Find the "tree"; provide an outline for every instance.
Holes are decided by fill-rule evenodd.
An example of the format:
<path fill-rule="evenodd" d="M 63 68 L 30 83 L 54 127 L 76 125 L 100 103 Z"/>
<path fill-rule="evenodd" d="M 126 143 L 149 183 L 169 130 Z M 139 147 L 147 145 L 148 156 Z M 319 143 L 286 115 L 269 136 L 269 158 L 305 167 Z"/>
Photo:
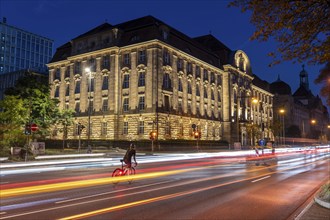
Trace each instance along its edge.
<path fill-rule="evenodd" d="M 57 124 L 59 124 L 61 127 L 61 131 L 63 134 L 63 151 L 65 147 L 65 142 L 67 138 L 68 128 L 69 126 L 73 125 L 74 121 L 73 119 L 74 113 L 75 112 L 71 109 L 65 109 L 61 111 L 60 111 L 58 115 Z"/>
<path fill-rule="evenodd" d="M 252 123 L 248 123 L 247 125 L 246 123 L 246 127 L 248 135 L 252 143 L 252 145 L 255 145 L 256 143 L 256 139 L 260 139 L 261 138 L 261 134 L 262 134 L 260 126 L 256 124 Z"/>
<path fill-rule="evenodd" d="M 252 36 L 251 40 L 267 41 L 272 36 L 279 44 L 277 51 L 273 51 L 268 54 L 274 58 L 272 65 L 282 62 L 280 61 L 306 62 L 312 65 L 325 65 L 325 68 L 320 71 L 320 75 L 315 81 L 315 83 L 323 83 L 321 91 L 321 95 L 325 97 L 330 107 L 330 56 L 330 0 L 290 1 L 283 1 L 271 0 L 267 1 L 253 0 L 235 0 L 229 3 L 229 7 L 240 7 L 242 12 L 248 11 L 252 11 L 251 22 L 256 26 L 256 30 Z"/>
<path fill-rule="evenodd" d="M 29 109 L 29 118 L 23 123 L 28 123 L 32 122 L 37 124 L 39 128 L 38 132 L 33 135 L 37 136 L 44 137 L 49 134 L 49 127 L 54 124 L 55 124 L 59 117 L 58 100 L 50 98 L 49 92 L 50 90 L 48 85 L 37 76 L 32 74 L 29 74 L 25 76 L 18 79 L 15 85 L 15 87 L 7 89 L 5 92 L 6 97 L 12 95 L 23 100 L 23 104 L 26 109 Z M 45 78 L 45 79 L 47 83 L 47 78 Z"/>
<path fill-rule="evenodd" d="M 25 107 L 24 101 L 16 96 L 5 96 L 5 98 L 0 101 L 0 138 L 1 136 L 0 143 L 0 154 L 6 156 L 9 151 L 9 147 L 23 147 L 25 140 L 25 136 L 23 131 L 25 124 L 28 120 L 29 116 L 29 109 Z"/>

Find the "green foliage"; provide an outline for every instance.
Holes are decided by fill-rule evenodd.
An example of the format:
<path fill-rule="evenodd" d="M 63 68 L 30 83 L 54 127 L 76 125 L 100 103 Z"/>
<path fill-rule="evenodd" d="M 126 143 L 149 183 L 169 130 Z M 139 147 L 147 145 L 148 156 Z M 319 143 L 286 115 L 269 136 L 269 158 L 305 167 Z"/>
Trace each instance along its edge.
<path fill-rule="evenodd" d="M 29 110 L 25 106 L 25 101 L 16 96 L 5 96 L 5 98 L 0 101 L 0 109 L 3 109 L 0 112 L 0 138 L 1 136 L 0 145 L 0 153 L 3 154 L 9 152 L 10 147 L 23 147 L 26 138 L 23 133 L 24 125 L 28 120 L 29 114 Z"/>
<path fill-rule="evenodd" d="M 328 182 L 328 183 L 322 186 L 320 191 L 318 195 L 319 199 L 323 200 L 324 201 L 329 203 L 330 201 L 330 182 Z"/>
<path fill-rule="evenodd" d="M 330 2 L 326 0 L 292 1 L 284 1 L 272 0 L 268 1 L 252 0 L 235 0 L 229 3 L 229 7 L 240 7 L 242 12 L 248 11 L 252 11 L 251 19 L 251 23 L 255 25 L 256 29 L 250 40 L 268 41 L 272 37 L 279 43 L 277 51 L 273 51 L 268 54 L 274 58 L 272 65 L 279 63 L 283 60 L 297 62 L 307 62 L 310 64 L 326 65 L 323 72 L 315 82 L 318 83 L 324 83 L 320 94 L 327 98 L 327 103 L 330 107 L 330 94 L 329 90 L 330 68 L 329 69 L 330 61 Z"/>
<path fill-rule="evenodd" d="M 49 135 L 49 127 L 54 123 L 54 119 L 58 118 L 57 115 L 59 114 L 58 105 L 59 101 L 56 99 L 51 99 L 49 94 L 50 88 L 38 76 L 30 74 L 23 77 L 17 80 L 15 87 L 10 89 L 6 90 L 5 95 L 14 95 L 19 98 L 23 100 L 24 107 L 29 110 L 29 117 L 25 120 L 24 124 L 30 122 L 37 123 L 39 130 L 33 134 L 34 138 L 43 137 Z"/>

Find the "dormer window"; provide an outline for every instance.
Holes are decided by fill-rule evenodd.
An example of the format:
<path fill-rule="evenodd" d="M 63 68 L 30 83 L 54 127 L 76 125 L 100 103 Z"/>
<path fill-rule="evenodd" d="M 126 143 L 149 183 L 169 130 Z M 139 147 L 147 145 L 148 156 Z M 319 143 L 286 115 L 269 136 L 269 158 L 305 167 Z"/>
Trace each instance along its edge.
<path fill-rule="evenodd" d="M 167 40 L 168 39 L 168 35 L 169 35 L 168 31 L 164 30 L 162 32 L 162 36 L 164 40 Z"/>

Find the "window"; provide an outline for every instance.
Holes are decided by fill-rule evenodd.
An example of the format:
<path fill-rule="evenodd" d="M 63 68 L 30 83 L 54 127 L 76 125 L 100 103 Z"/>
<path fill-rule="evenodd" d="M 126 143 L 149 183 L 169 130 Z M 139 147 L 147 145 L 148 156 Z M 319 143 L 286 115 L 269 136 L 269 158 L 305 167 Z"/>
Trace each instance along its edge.
<path fill-rule="evenodd" d="M 171 122 L 167 121 L 165 123 L 165 135 L 170 135 L 170 123 Z"/>
<path fill-rule="evenodd" d="M 208 98 L 207 89 L 208 88 L 204 87 L 204 98 L 208 99 L 206 98 Z"/>
<path fill-rule="evenodd" d="M 123 110 L 124 112 L 128 112 L 129 110 L 129 98 L 124 98 L 123 105 Z"/>
<path fill-rule="evenodd" d="M 191 63 L 187 63 L 187 71 L 188 75 L 190 73 L 192 73 L 192 64 Z"/>
<path fill-rule="evenodd" d="M 182 59 L 178 59 L 177 64 L 177 68 L 178 70 L 182 70 L 183 68 L 183 63 Z"/>
<path fill-rule="evenodd" d="M 145 63 L 146 59 L 146 51 L 144 50 L 140 51 L 139 51 L 138 55 L 138 59 L 139 63 Z"/>
<path fill-rule="evenodd" d="M 196 78 L 200 78 L 200 67 L 198 66 L 196 66 L 196 70 L 195 75 Z"/>
<path fill-rule="evenodd" d="M 182 92 L 183 90 L 182 85 L 182 81 L 183 80 L 179 79 L 178 84 L 178 91 Z"/>
<path fill-rule="evenodd" d="M 70 86 L 71 85 L 66 85 L 66 92 L 65 96 L 69 96 Z"/>
<path fill-rule="evenodd" d="M 144 121 L 139 121 L 138 132 L 138 134 L 144 134 Z"/>
<path fill-rule="evenodd" d="M 189 100 L 187 107 L 188 114 L 189 113 L 191 113 L 191 102 Z"/>
<path fill-rule="evenodd" d="M 141 87 L 145 86 L 145 72 L 141 72 L 140 71 L 139 76 L 138 86 Z"/>
<path fill-rule="evenodd" d="M 94 58 L 91 58 L 89 61 L 89 65 L 90 69 L 92 72 L 96 72 L 96 63 Z"/>
<path fill-rule="evenodd" d="M 204 68 L 203 79 L 204 81 L 208 81 L 208 71 L 205 69 Z"/>
<path fill-rule="evenodd" d="M 108 110 L 108 99 L 103 99 L 102 106 L 102 111 L 105 112 Z"/>
<path fill-rule="evenodd" d="M 125 54 L 124 55 L 124 65 L 127 65 L 125 66 L 130 65 L 130 55 L 131 54 L 127 53 Z"/>
<path fill-rule="evenodd" d="M 211 94 L 211 99 L 214 100 L 215 100 L 214 91 L 212 89 Z"/>
<path fill-rule="evenodd" d="M 89 109 L 88 107 L 89 112 L 92 112 L 94 109 L 93 100 L 91 99 L 89 99 Z"/>
<path fill-rule="evenodd" d="M 221 93 L 222 92 L 218 91 L 218 102 L 221 102 Z"/>
<path fill-rule="evenodd" d="M 129 76 L 130 75 L 126 74 L 124 75 L 123 86 L 124 90 L 125 88 L 129 88 Z"/>
<path fill-rule="evenodd" d="M 78 113 L 80 112 L 80 102 L 79 101 L 75 103 L 75 112 Z"/>
<path fill-rule="evenodd" d="M 200 96 L 200 90 L 198 84 L 196 87 L 196 96 Z"/>
<path fill-rule="evenodd" d="M 183 111 L 182 104 L 182 99 L 179 99 L 178 102 L 178 111 L 181 112 Z"/>
<path fill-rule="evenodd" d="M 59 97 L 59 86 L 56 86 L 55 89 L 55 93 L 54 97 Z"/>
<path fill-rule="evenodd" d="M 108 84 L 109 84 L 108 80 L 109 80 L 108 76 L 103 76 L 102 90 L 108 90 Z"/>
<path fill-rule="evenodd" d="M 60 70 L 58 67 L 55 72 L 55 79 L 61 80 L 60 79 Z"/>
<path fill-rule="evenodd" d="M 166 73 L 164 74 L 163 83 L 163 88 L 166 89 L 171 89 L 171 82 L 170 77 L 168 73 Z"/>
<path fill-rule="evenodd" d="M 211 74 L 211 83 L 215 83 L 215 75 L 212 71 Z"/>
<path fill-rule="evenodd" d="M 75 90 L 75 94 L 79 94 L 80 92 L 80 81 L 76 81 Z"/>
<path fill-rule="evenodd" d="M 89 83 L 90 83 L 89 87 L 90 85 L 90 92 L 94 92 L 94 85 L 95 81 L 94 78 L 90 79 Z"/>
<path fill-rule="evenodd" d="M 192 91 L 191 82 L 188 82 L 188 86 L 187 91 L 188 89 L 188 94 L 192 94 Z"/>
<path fill-rule="evenodd" d="M 140 96 L 139 99 L 139 110 L 144 110 L 145 108 L 145 97 L 144 96 Z"/>
<path fill-rule="evenodd" d="M 65 78 L 69 78 L 70 76 L 70 69 L 71 68 L 67 67 L 65 73 Z"/>
<path fill-rule="evenodd" d="M 222 80 L 220 75 L 218 75 L 217 78 L 217 84 L 218 86 L 222 84 Z"/>
<path fill-rule="evenodd" d="M 101 125 L 101 134 L 102 136 L 106 136 L 107 134 L 107 122 L 102 122 Z"/>
<path fill-rule="evenodd" d="M 75 74 L 80 74 L 81 72 L 81 62 L 75 62 L 74 68 Z"/>
<path fill-rule="evenodd" d="M 168 51 L 166 50 L 164 50 L 163 58 L 164 60 L 164 65 L 170 65 L 170 55 Z"/>
<path fill-rule="evenodd" d="M 110 67 L 110 59 L 109 55 L 105 55 L 107 56 L 103 56 L 102 61 L 102 69 L 108 69 L 109 71 Z"/>
<path fill-rule="evenodd" d="M 123 127 L 123 134 L 126 135 L 128 134 L 128 122 L 124 122 Z"/>

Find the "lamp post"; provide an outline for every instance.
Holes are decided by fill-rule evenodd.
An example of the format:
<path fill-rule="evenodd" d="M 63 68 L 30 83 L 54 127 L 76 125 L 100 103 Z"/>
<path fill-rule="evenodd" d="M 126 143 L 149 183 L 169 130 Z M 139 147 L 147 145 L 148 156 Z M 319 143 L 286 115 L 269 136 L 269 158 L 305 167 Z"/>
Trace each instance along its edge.
<path fill-rule="evenodd" d="M 85 72 L 87 73 L 88 77 L 88 82 L 87 80 L 88 86 L 88 134 L 87 143 L 87 147 L 89 150 L 90 134 L 91 128 L 90 124 L 91 110 L 90 96 L 91 90 L 91 72 L 90 68 L 85 68 Z"/>
<path fill-rule="evenodd" d="M 282 144 L 285 145 L 285 120 L 284 119 L 285 109 L 281 108 L 279 111 L 280 115 L 282 115 L 282 128 L 283 126 L 282 135 Z"/>
<path fill-rule="evenodd" d="M 315 136 L 315 129 L 316 121 L 317 120 L 313 119 L 311 121 L 312 128 L 311 131 L 312 135 L 311 133 L 313 139 L 314 137 L 315 139 L 316 134 Z"/>

